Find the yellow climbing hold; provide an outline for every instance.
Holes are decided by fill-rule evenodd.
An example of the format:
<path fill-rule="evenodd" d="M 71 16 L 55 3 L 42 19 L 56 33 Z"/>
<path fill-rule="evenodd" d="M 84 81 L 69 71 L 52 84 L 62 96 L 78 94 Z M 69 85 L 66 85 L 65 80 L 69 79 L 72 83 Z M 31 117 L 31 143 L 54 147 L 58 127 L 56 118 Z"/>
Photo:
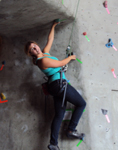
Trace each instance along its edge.
<path fill-rule="evenodd" d="M 6 98 L 4 94 L 2 93 L 0 94 L 2 99 L 5 100 Z"/>

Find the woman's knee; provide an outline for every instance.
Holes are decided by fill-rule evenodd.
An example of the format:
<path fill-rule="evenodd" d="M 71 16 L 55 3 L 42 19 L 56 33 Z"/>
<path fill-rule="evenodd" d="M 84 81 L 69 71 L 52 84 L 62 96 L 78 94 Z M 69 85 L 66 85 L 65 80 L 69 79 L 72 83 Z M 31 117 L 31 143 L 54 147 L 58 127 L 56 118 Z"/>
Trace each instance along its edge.
<path fill-rule="evenodd" d="M 84 105 L 83 103 L 84 106 L 85 108 L 87 104 L 85 100 L 84 101 Z"/>
<path fill-rule="evenodd" d="M 78 106 L 82 105 L 80 106 L 85 108 L 87 104 L 85 100 L 83 99 L 82 103 Z"/>

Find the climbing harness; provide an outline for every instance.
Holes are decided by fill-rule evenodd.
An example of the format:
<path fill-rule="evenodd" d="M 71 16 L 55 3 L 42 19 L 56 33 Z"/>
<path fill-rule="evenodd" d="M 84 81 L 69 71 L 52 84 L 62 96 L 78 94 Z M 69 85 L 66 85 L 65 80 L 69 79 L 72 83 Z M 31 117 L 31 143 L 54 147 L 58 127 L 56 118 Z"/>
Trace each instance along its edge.
<path fill-rule="evenodd" d="M 57 93 L 59 94 L 63 92 L 64 91 L 63 99 L 62 104 L 62 108 L 64 106 L 65 98 L 67 87 L 68 82 L 66 80 L 65 83 L 66 83 L 63 87 L 62 84 L 62 73 L 65 71 L 62 69 L 58 72 L 60 72 L 60 91 Z"/>
<path fill-rule="evenodd" d="M 64 95 L 63 95 L 62 107 L 63 107 L 65 101 L 65 95 L 66 95 L 67 85 L 69 83 L 67 81 L 65 81 L 65 85 L 62 84 L 62 74 L 66 70 L 60 69 L 58 72 L 60 72 L 60 83 L 59 82 L 60 89 L 58 93 L 57 96 L 60 95 L 62 92 L 64 92 Z M 48 81 L 42 84 L 42 89 L 44 94 L 45 94 L 45 103 L 47 98 L 49 94 L 50 95 L 50 93 L 48 89 L 48 83 L 50 78 L 54 75 L 51 75 L 51 76 L 46 76 L 44 77 L 45 80 Z M 45 110 L 46 110 L 46 106 L 45 106 Z M 47 80 L 46 77 L 48 78 Z M 46 104 L 45 105 L 46 105 Z"/>

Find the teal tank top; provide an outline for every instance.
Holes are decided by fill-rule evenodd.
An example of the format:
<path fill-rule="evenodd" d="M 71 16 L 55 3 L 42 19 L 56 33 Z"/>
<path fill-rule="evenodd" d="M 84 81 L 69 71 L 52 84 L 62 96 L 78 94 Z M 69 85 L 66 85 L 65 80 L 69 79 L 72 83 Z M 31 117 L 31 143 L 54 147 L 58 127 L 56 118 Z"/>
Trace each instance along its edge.
<path fill-rule="evenodd" d="M 47 77 L 50 76 L 51 76 L 49 80 L 49 84 L 54 81 L 60 79 L 60 72 L 58 72 L 61 68 L 62 67 L 59 67 L 55 68 L 49 68 L 42 70 L 44 69 L 40 69 Z M 43 53 L 48 55 L 50 56 L 46 56 L 38 58 L 37 57 L 36 64 L 38 60 L 46 57 L 56 60 L 58 60 L 56 57 L 52 56 L 48 53 Z M 62 72 L 62 79 L 63 79 L 67 80 L 65 76 L 64 72 Z"/>

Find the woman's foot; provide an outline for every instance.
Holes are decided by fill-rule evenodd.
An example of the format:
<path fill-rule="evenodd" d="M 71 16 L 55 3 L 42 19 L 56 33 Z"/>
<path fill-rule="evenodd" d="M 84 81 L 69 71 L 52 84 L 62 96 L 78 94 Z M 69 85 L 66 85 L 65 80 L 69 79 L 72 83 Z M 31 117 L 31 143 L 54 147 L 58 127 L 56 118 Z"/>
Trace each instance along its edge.
<path fill-rule="evenodd" d="M 69 129 L 66 134 L 67 136 L 67 137 L 71 138 L 82 139 L 86 136 L 85 135 L 84 133 L 78 133 L 77 130 L 73 131 L 69 131 Z"/>
<path fill-rule="evenodd" d="M 49 145 L 48 146 L 49 150 L 60 150 L 58 146 L 57 145 L 53 145 L 51 144 Z"/>

